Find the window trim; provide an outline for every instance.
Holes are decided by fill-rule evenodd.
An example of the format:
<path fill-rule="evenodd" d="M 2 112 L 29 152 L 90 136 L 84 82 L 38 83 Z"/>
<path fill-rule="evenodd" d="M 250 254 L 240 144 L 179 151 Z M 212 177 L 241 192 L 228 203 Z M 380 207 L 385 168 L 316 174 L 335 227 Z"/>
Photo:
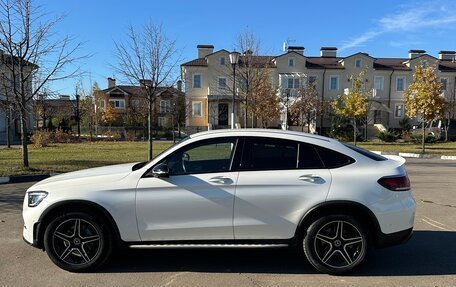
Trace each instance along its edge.
<path fill-rule="evenodd" d="M 125 109 L 125 99 L 109 99 L 110 104 L 112 101 L 114 109 L 118 109 L 117 110 L 121 109 Z M 115 102 L 119 102 L 119 107 L 116 107 L 116 106 Z M 120 102 L 123 102 L 123 107 L 120 106 Z"/>
<path fill-rule="evenodd" d="M 443 84 L 442 87 L 442 92 L 444 92 L 448 91 L 449 81 L 449 77 L 440 77 L 439 80 L 440 83 L 442 84 L 442 78 L 443 79 L 447 80 L 446 81 L 445 89 L 444 87 L 443 89 Z"/>
<path fill-rule="evenodd" d="M 228 86 L 227 79 L 227 77 L 219 77 L 221 76 L 217 77 L 217 85 L 219 90 L 226 90 Z M 220 79 L 224 79 L 225 81 L 225 87 L 221 87 L 220 84 Z"/>
<path fill-rule="evenodd" d="M 295 57 L 288 57 L 288 67 L 294 67 L 296 66 L 296 62 Z M 290 62 L 291 60 L 293 64 L 291 65 L 290 66 Z"/>
<path fill-rule="evenodd" d="M 192 117 L 203 117 L 203 107 L 202 103 L 204 102 L 201 101 L 192 101 Z M 194 110 L 194 105 L 196 104 L 200 104 L 201 106 L 200 111 L 200 115 L 196 115 L 194 112 L 195 108 Z"/>
<path fill-rule="evenodd" d="M 202 77 L 200 73 L 194 73 L 192 77 L 192 88 L 196 89 L 200 89 L 202 86 Z M 195 84 L 195 76 L 199 76 L 199 87 L 196 87 Z"/>
<path fill-rule="evenodd" d="M 406 76 L 396 76 L 396 81 L 395 85 L 396 83 L 395 88 L 396 92 L 404 92 L 406 89 Z M 399 79 L 403 79 L 403 90 L 398 90 L 398 81 Z"/>
<path fill-rule="evenodd" d="M 329 75 L 329 90 L 332 91 L 339 91 L 340 85 L 340 76 L 338 75 Z M 336 85 L 336 89 L 332 89 L 331 82 L 332 77 L 337 79 Z"/>
<path fill-rule="evenodd" d="M 375 89 L 379 91 L 383 91 L 384 89 L 384 80 L 386 78 L 382 75 L 375 75 L 374 78 L 374 89 Z M 381 79 L 381 88 L 379 89 L 375 88 L 376 80 L 377 79 Z"/>
<path fill-rule="evenodd" d="M 394 108 L 394 118 L 397 119 L 404 118 L 405 107 L 404 103 L 395 103 Z M 397 112 L 396 114 L 397 108 L 398 106 L 402 106 L 402 114 L 401 116 L 397 116 Z"/>

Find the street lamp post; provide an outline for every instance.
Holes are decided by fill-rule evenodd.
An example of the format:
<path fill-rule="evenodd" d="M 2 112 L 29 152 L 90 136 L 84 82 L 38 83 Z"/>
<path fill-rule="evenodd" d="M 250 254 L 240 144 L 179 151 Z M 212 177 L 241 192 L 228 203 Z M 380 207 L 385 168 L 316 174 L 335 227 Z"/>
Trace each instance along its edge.
<path fill-rule="evenodd" d="M 236 89 L 235 91 L 236 85 L 236 80 L 235 82 L 236 72 L 235 74 L 236 65 L 239 59 L 240 53 L 234 50 L 234 51 L 229 54 L 230 62 L 232 66 L 233 70 L 233 91 L 232 104 L 231 123 L 231 128 L 234 129 L 235 127 L 235 99 Z"/>

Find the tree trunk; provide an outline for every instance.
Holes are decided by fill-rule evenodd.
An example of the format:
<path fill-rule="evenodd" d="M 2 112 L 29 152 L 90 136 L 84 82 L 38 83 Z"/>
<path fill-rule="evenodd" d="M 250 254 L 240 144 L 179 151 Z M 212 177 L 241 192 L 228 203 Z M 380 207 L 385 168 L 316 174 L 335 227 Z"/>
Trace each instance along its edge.
<path fill-rule="evenodd" d="M 8 104 L 6 115 L 6 142 L 7 148 L 10 148 L 11 146 L 10 136 L 11 128 L 11 111 L 10 104 Z"/>
<path fill-rule="evenodd" d="M 356 132 L 357 128 L 356 123 L 356 118 L 353 118 L 353 125 L 354 129 L 353 134 L 354 137 L 353 142 L 356 147 L 357 141 L 356 143 L 357 130 Z"/>
<path fill-rule="evenodd" d="M 153 158 L 153 146 L 152 127 L 152 118 L 153 108 L 152 95 L 149 95 L 149 99 L 148 118 L 148 158 L 150 162 Z"/>
<path fill-rule="evenodd" d="M 29 166 L 28 152 L 27 139 L 27 110 L 25 105 L 25 101 L 24 100 L 20 108 L 20 115 L 21 135 L 22 154 L 23 160 L 23 167 L 28 168 Z"/>
<path fill-rule="evenodd" d="M 425 126 L 425 122 L 423 120 L 422 133 L 422 153 L 425 153 L 425 136 L 426 138 L 425 130 L 426 130 Z"/>

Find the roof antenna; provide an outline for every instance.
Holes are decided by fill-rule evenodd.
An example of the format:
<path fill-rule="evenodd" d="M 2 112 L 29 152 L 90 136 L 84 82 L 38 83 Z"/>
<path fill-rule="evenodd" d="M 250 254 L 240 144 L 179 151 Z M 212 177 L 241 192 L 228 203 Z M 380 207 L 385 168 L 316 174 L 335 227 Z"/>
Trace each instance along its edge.
<path fill-rule="evenodd" d="M 289 38 L 287 38 L 286 41 L 283 42 L 283 48 L 282 46 L 283 52 L 286 52 L 288 48 L 290 43 L 295 42 L 297 41 Z"/>

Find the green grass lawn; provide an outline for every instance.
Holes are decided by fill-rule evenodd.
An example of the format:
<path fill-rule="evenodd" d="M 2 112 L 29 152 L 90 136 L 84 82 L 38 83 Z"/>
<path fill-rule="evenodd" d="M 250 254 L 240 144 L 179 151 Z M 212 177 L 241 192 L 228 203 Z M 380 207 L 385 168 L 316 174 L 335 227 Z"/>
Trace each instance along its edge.
<path fill-rule="evenodd" d="M 405 143 L 393 143 L 371 142 L 362 142 L 357 145 L 365 149 L 386 152 L 393 152 L 416 153 L 421 153 L 421 144 Z M 443 143 L 426 144 L 426 154 L 447 155 L 456 156 L 456 142 L 441 142 Z"/>
<path fill-rule="evenodd" d="M 92 167 L 114 164 L 131 162 L 146 161 L 148 152 L 147 146 L 147 142 L 94 142 L 92 143 L 54 144 L 50 147 L 42 148 L 35 148 L 29 145 L 29 155 L 30 169 L 23 169 L 21 165 L 21 149 L 0 149 L 0 176 L 47 173 L 52 172 L 67 172 Z M 154 142 L 153 147 L 153 154 L 155 156 L 171 145 L 173 142 Z"/>
<path fill-rule="evenodd" d="M 42 148 L 35 148 L 29 145 L 29 151 L 30 169 L 23 169 L 21 165 L 21 150 L 16 148 L 12 149 L 0 149 L 0 176 L 6 176 L 28 174 L 34 174 L 54 172 L 67 172 L 92 167 L 128 162 L 147 161 L 147 142 L 94 142 L 92 143 L 54 144 L 50 147 Z M 400 143 L 392 143 L 362 142 L 357 144 L 365 149 L 388 152 L 402 152 L 421 153 L 421 148 L 420 144 Z M 451 155 L 456 156 L 456 142 L 428 144 L 426 150 L 428 154 Z M 154 156 L 158 154 L 171 145 L 171 142 L 163 142 L 154 142 Z"/>

